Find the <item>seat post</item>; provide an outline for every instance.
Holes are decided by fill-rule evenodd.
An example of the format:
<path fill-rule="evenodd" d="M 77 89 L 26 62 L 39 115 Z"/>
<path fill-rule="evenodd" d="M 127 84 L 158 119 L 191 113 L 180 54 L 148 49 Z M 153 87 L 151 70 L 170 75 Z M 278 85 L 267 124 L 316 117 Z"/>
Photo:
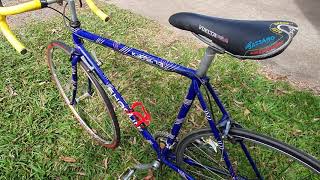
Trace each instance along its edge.
<path fill-rule="evenodd" d="M 201 77 L 205 76 L 214 58 L 216 53 L 218 52 L 209 46 L 206 50 L 205 54 L 200 63 L 200 65 L 196 72 L 197 76 Z"/>

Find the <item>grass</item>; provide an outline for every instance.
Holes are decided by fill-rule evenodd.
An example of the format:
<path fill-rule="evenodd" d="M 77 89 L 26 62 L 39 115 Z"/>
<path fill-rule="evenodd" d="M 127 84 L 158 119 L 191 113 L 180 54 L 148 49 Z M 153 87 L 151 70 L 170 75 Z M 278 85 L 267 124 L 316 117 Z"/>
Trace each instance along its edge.
<path fill-rule="evenodd" d="M 96 145 L 74 120 L 72 115 L 63 103 L 51 79 L 45 60 L 45 51 L 46 45 L 50 40 L 59 39 L 71 44 L 71 39 L 64 27 L 60 18 L 44 23 L 30 24 L 16 31 L 32 52 L 24 56 L 18 55 L 5 40 L 0 43 L 1 65 L 0 84 L 0 179 L 99 179 L 112 179 L 118 176 L 128 167 L 138 162 L 144 163 L 154 160 L 154 154 L 148 144 L 141 139 L 137 131 L 123 115 L 118 114 L 122 132 L 122 142 L 119 148 L 115 150 L 108 150 Z M 269 81 L 264 76 L 259 74 L 257 64 L 250 62 L 236 60 L 232 57 L 223 55 L 218 58 L 208 74 L 212 77 L 212 81 L 234 119 L 249 129 L 266 134 L 300 148 L 320 159 L 320 134 L 319 130 L 320 122 L 320 97 L 309 92 L 296 90 L 286 83 Z M 96 51 L 99 58 L 105 63 L 102 67 L 127 100 L 129 102 L 142 101 L 152 114 L 153 119 L 150 131 L 168 131 L 174 120 L 181 101 L 184 96 L 189 80 L 174 74 L 164 72 L 132 59 L 95 45 L 87 43 L 87 47 Z M 102 23 L 89 12 L 81 13 L 81 20 L 84 28 L 88 30 L 149 52 L 189 67 L 195 68 L 205 50 L 193 45 L 192 41 L 178 39 L 169 31 L 154 22 L 126 11 L 111 6 L 113 17 L 109 23 Z M 197 103 L 189 116 L 184 132 L 201 127 L 207 126 Z M 163 176 L 172 179 L 179 177 L 173 172 L 168 170 Z M 77 161 L 73 163 L 64 162 L 62 157 L 69 157 Z"/>

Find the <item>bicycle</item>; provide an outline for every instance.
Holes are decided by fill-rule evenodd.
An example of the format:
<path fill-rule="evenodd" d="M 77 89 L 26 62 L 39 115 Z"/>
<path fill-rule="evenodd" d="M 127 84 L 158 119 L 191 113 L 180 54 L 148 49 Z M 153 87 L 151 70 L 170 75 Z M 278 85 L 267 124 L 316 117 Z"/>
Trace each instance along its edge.
<path fill-rule="evenodd" d="M 226 53 L 241 59 L 267 59 L 282 53 L 291 42 L 298 30 L 296 24 L 288 21 L 246 21 L 221 19 L 190 13 L 179 13 L 170 17 L 169 22 L 176 27 L 192 32 L 197 37 L 208 45 L 206 52 L 197 70 L 192 69 L 179 65 L 156 56 L 80 29 L 80 23 L 77 17 L 74 0 L 68 0 L 71 16 L 70 25 L 75 48 L 71 47 L 62 42 L 54 41 L 49 44 L 47 50 L 47 59 L 52 76 L 67 105 L 83 127 L 95 140 L 105 147 L 115 149 L 120 143 L 120 131 L 114 108 L 109 97 L 115 100 L 157 154 L 157 159 L 150 164 L 138 165 L 123 174 L 122 179 L 129 179 L 137 169 L 157 169 L 163 163 L 186 179 L 212 179 L 216 178 L 227 179 L 259 179 L 300 178 L 317 179 L 320 173 L 320 164 L 317 159 L 293 147 L 269 137 L 248 131 L 232 119 L 216 93 L 206 74 L 216 54 L 221 53 Z M 188 78 L 192 81 L 170 133 L 158 134 L 156 138 L 150 134 L 147 128 L 151 120 L 151 116 L 142 103 L 138 102 L 129 105 L 100 68 L 101 62 L 92 54 L 85 49 L 83 40 L 88 40 L 144 62 L 166 71 L 177 73 Z M 186 116 L 190 109 L 193 102 L 197 97 L 210 127 L 193 131 L 177 142 L 176 140 Z M 210 97 L 214 100 L 223 116 L 218 120 L 214 119 Z M 208 105 L 199 87 L 204 87 L 209 100 Z M 70 59 L 58 59 L 65 54 Z M 274 161 L 265 162 L 274 156 Z M 106 14 L 102 20 L 109 20 Z M 104 86 L 109 93 L 105 93 Z M 110 113 L 102 116 L 106 111 Z M 89 113 L 96 113 L 93 117 Z M 276 152 L 281 153 L 275 157 Z M 91 117 L 94 121 L 88 121 Z M 236 32 L 237 28 L 242 30 Z M 105 120 L 109 117 L 109 121 Z"/>

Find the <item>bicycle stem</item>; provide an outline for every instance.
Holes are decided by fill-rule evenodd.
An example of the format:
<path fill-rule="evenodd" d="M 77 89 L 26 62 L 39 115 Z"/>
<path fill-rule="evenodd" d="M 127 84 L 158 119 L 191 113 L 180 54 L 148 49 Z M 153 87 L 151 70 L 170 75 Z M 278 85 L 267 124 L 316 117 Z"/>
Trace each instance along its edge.
<path fill-rule="evenodd" d="M 68 0 L 69 7 L 71 14 L 71 21 L 70 25 L 72 28 L 76 28 L 80 27 L 80 21 L 78 19 L 76 11 L 75 2 L 74 0 Z"/>

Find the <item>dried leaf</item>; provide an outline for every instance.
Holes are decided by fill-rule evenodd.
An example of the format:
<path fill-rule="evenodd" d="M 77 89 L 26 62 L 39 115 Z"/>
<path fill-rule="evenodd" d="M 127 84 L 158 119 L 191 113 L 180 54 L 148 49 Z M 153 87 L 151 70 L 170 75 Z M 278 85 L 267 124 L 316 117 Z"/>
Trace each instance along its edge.
<path fill-rule="evenodd" d="M 111 73 L 110 77 L 112 78 L 117 76 L 118 73 L 116 72 L 112 73 Z"/>
<path fill-rule="evenodd" d="M 55 34 L 60 30 L 56 29 L 52 29 L 51 32 L 51 34 Z"/>
<path fill-rule="evenodd" d="M 39 84 L 40 86 L 46 84 L 45 80 L 44 82 L 40 82 Z"/>
<path fill-rule="evenodd" d="M 233 88 L 232 91 L 234 93 L 240 90 L 237 88 Z"/>
<path fill-rule="evenodd" d="M 302 133 L 302 131 L 298 129 L 294 129 L 292 132 L 293 135 L 296 136 L 300 136 Z"/>
<path fill-rule="evenodd" d="M 190 65 L 189 66 L 193 68 L 197 68 L 197 64 L 193 62 L 192 62 L 188 64 Z"/>
<path fill-rule="evenodd" d="M 156 100 L 154 98 L 153 100 L 149 99 L 149 101 L 152 105 L 156 105 Z"/>
<path fill-rule="evenodd" d="M 195 106 L 197 111 L 202 111 L 202 109 L 197 103 Z"/>
<path fill-rule="evenodd" d="M 148 177 L 147 175 L 144 179 L 143 177 L 143 180 L 155 180 L 154 173 L 153 175 L 153 170 L 149 169 L 148 172 Z"/>
<path fill-rule="evenodd" d="M 268 110 L 268 108 L 266 104 L 264 103 L 262 103 L 262 108 L 264 112 L 267 112 Z"/>
<path fill-rule="evenodd" d="M 241 102 L 234 99 L 234 102 L 238 105 L 242 106 L 244 103 L 245 102 Z"/>
<path fill-rule="evenodd" d="M 6 97 L 2 97 L 1 99 L 0 97 L 0 102 L 2 102 L 5 98 Z"/>
<path fill-rule="evenodd" d="M 244 115 L 247 116 L 251 113 L 250 110 L 246 109 L 245 108 Z"/>
<path fill-rule="evenodd" d="M 10 96 L 17 96 L 18 95 L 15 91 L 13 87 L 10 85 L 6 87 L 7 91 L 9 91 Z"/>
<path fill-rule="evenodd" d="M 282 95 L 290 93 L 288 92 L 290 91 L 286 91 L 278 88 L 274 90 L 274 93 L 277 95 Z"/>
<path fill-rule="evenodd" d="M 61 156 L 60 159 L 61 160 L 65 162 L 71 163 L 75 163 L 76 161 L 76 159 L 71 157 Z"/>
<path fill-rule="evenodd" d="M 83 172 L 77 172 L 77 175 L 83 176 L 87 175 Z"/>
<path fill-rule="evenodd" d="M 105 169 L 108 169 L 109 158 L 108 157 L 104 159 L 103 162 Z"/>
<path fill-rule="evenodd" d="M 136 137 L 133 137 L 132 145 L 133 143 L 133 145 L 137 144 L 137 142 Z"/>

